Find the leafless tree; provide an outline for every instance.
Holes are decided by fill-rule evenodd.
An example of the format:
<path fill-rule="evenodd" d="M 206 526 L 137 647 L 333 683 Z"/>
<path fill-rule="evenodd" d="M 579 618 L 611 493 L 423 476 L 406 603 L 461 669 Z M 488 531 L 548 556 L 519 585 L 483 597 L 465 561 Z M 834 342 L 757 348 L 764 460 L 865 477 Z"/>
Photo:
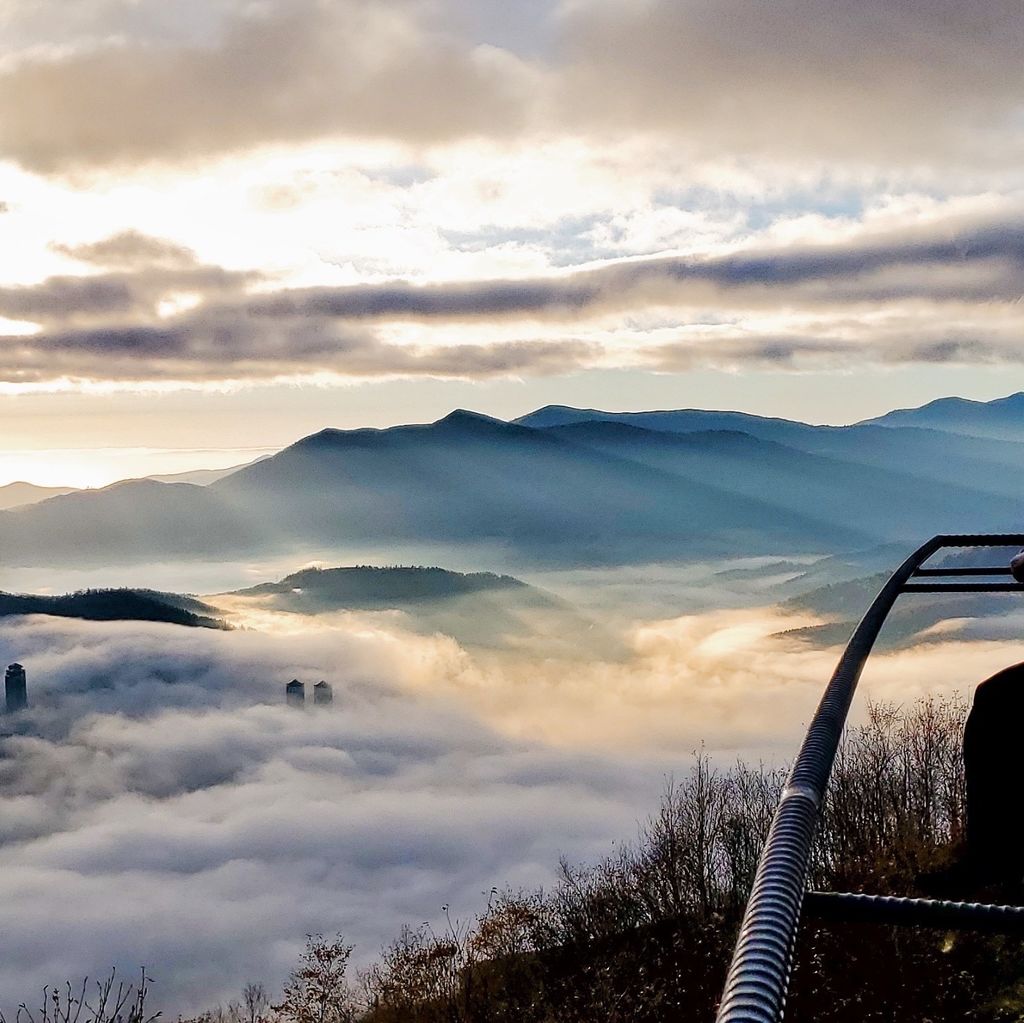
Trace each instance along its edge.
<path fill-rule="evenodd" d="M 246 1023 L 264 1023 L 269 1005 L 269 999 L 263 984 L 259 982 L 249 982 L 244 987 L 242 992 Z"/>
<path fill-rule="evenodd" d="M 83 980 L 80 987 L 75 990 L 69 981 L 62 987 L 44 987 L 38 1009 L 32 1009 L 24 1002 L 18 1006 L 15 1023 L 154 1023 L 161 1013 L 148 1013 L 146 1009 L 150 980 L 143 969 L 137 985 L 118 980 L 115 968 L 106 979 L 94 981 L 95 991 L 87 978 Z M 0 1011 L 0 1023 L 7 1023 L 5 1016 Z"/>

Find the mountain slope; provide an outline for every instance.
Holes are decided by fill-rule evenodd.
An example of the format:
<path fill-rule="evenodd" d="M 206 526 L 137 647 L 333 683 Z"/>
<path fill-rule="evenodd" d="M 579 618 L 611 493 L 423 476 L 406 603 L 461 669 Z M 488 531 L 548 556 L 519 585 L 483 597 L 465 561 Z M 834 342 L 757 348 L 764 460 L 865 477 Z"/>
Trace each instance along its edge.
<path fill-rule="evenodd" d="M 1024 442 L 1024 392 L 1019 392 L 987 403 L 955 397 L 942 398 L 916 408 L 895 410 L 864 423 L 888 427 L 918 427 L 985 438 Z"/>
<path fill-rule="evenodd" d="M 638 412 L 607 412 L 595 409 L 579 409 L 568 406 L 549 405 L 513 420 L 515 424 L 532 428 L 545 428 L 594 421 L 616 422 L 656 431 L 684 433 L 688 432 L 729 430 L 749 433 L 760 438 L 780 441 L 799 436 L 805 431 L 817 429 L 807 424 L 780 418 L 764 417 L 741 412 L 694 409 L 642 411 Z"/>
<path fill-rule="evenodd" d="M 354 431 L 326 430 L 205 487 L 141 480 L 59 497 L 19 510 L 0 512 L 0 544 L 6 564 L 86 563 L 245 554 L 320 546 L 409 542 L 499 544 L 530 558 L 577 563 L 705 556 L 733 549 L 821 551 L 866 542 L 867 533 L 719 488 L 523 427 L 460 411 L 430 425 Z"/>
<path fill-rule="evenodd" d="M 19 481 L 0 487 L 0 511 L 33 504 L 54 497 L 74 492 L 77 488 L 67 487 L 43 487 Z"/>
<path fill-rule="evenodd" d="M 114 484 L 107 488 L 71 493 L 22 508 L 0 512 L 0 547 L 5 565 L 66 565 L 115 564 L 122 562 L 251 550 L 269 539 L 248 509 L 231 507 L 212 494 L 208 487 L 141 480 Z"/>
<path fill-rule="evenodd" d="M 865 534 L 799 512 L 784 513 L 758 498 L 741 497 L 710 485 L 524 427 L 460 411 L 428 426 L 399 427 L 388 430 L 326 431 L 303 440 L 275 456 L 210 486 L 209 491 L 236 506 L 259 503 L 282 531 L 325 539 L 427 538 L 442 542 L 489 541 L 510 545 L 538 556 L 565 556 L 572 552 L 599 559 L 677 556 L 744 543 L 818 550 L 836 543 L 859 542 Z"/>
<path fill-rule="evenodd" d="M 144 478 L 157 482 L 172 483 L 179 482 L 205 486 L 234 473 L 268 456 L 262 456 L 252 461 L 238 464 L 224 468 L 206 469 L 198 469 L 174 473 L 150 475 Z"/>
<path fill-rule="evenodd" d="M 913 594 L 913 600 L 899 600 L 889 614 L 877 641 L 879 649 L 891 649 L 927 641 L 941 641 L 955 635 L 955 628 L 969 618 L 990 618 L 1015 614 L 1014 602 L 1004 594 Z M 784 635 L 822 647 L 843 644 L 847 642 L 862 615 L 890 575 L 885 573 L 843 581 L 804 592 L 786 601 L 783 606 L 797 610 L 810 611 L 828 620 L 823 624 L 790 630 Z M 943 623 L 948 623 L 947 628 L 936 632 L 929 631 Z"/>
<path fill-rule="evenodd" d="M 1019 500 L 1023 492 L 1019 481 L 1024 470 L 1024 443 L 964 435 L 910 426 L 897 429 L 865 423 L 847 427 L 815 426 L 793 421 L 748 415 L 744 413 L 694 410 L 618 413 L 550 406 L 515 420 L 518 424 L 539 428 L 591 421 L 615 422 L 660 432 L 675 433 L 727 430 L 739 431 L 809 453 L 922 479 Z M 981 506 L 978 515 L 985 516 L 985 509 Z"/>
<path fill-rule="evenodd" d="M 356 608 L 389 608 L 425 602 L 440 601 L 491 592 L 513 593 L 519 598 L 543 601 L 539 592 L 514 577 L 489 573 L 462 573 L 435 567 L 403 566 L 391 567 L 354 566 L 333 568 L 309 568 L 291 574 L 276 582 L 265 583 L 233 592 L 235 596 L 271 597 L 274 606 L 309 613 L 325 610 Z"/>
<path fill-rule="evenodd" d="M 736 431 L 704 431 L 680 434 L 654 431 L 622 423 L 597 420 L 547 428 L 543 432 L 725 489 L 738 494 L 768 501 L 781 510 L 802 511 L 813 509 L 817 515 L 847 526 L 867 525 L 875 536 L 885 539 L 902 539 L 929 532 L 972 530 L 979 519 L 979 506 L 992 522 L 1013 523 L 1021 509 L 1019 501 L 961 486 L 953 487 L 925 478 L 832 457 L 810 453 Z"/>
<path fill-rule="evenodd" d="M 618 653 L 618 648 L 605 630 L 561 600 L 514 577 L 486 572 L 462 573 L 436 567 L 388 567 L 356 566 L 323 569 L 315 568 L 295 572 L 277 582 L 265 583 L 229 594 L 227 607 L 238 607 L 238 599 L 272 610 L 314 615 L 340 611 L 402 612 L 402 627 L 452 636 L 464 644 L 481 647 L 525 650 L 538 643 L 547 657 L 559 652 L 575 654 Z"/>
<path fill-rule="evenodd" d="M 0 512 L 0 548 L 5 565 L 91 564 L 190 558 L 225 558 L 359 547 L 483 545 L 507 550 L 514 560 L 550 564 L 616 564 L 715 557 L 727 554 L 829 553 L 893 542 L 911 543 L 935 531 L 1017 530 L 1024 518 L 1020 478 L 1024 465 L 1024 444 L 904 427 L 821 427 L 739 414 L 694 411 L 618 414 L 549 408 L 523 421 L 570 420 L 558 426 L 527 426 L 459 410 L 433 424 L 377 430 L 324 430 L 206 486 L 139 480 L 60 496 L 27 507 Z M 741 423 L 745 429 L 695 429 L 710 423 Z"/>
<path fill-rule="evenodd" d="M 0 511 L 13 509 L 39 503 L 51 498 L 81 492 L 82 488 L 70 487 L 44 487 L 24 482 L 18 481 L 0 487 Z M 244 463 L 221 469 L 202 469 L 170 474 L 154 475 L 135 480 L 121 480 L 111 486 L 132 482 L 143 482 L 147 480 L 162 483 L 186 483 L 198 485 L 206 485 L 233 473 L 252 463 Z"/>

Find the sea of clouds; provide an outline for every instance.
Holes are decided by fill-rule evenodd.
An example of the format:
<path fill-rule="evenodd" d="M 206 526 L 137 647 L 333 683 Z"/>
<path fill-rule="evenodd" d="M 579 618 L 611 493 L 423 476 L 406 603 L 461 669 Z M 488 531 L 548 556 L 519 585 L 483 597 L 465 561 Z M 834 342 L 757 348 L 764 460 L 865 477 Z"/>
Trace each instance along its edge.
<path fill-rule="evenodd" d="M 552 881 L 560 853 L 587 860 L 608 853 L 610 836 L 628 836 L 657 799 L 661 766 L 642 760 L 630 764 L 505 736 L 444 695 L 430 695 L 429 678 L 459 669 L 459 652 L 448 641 L 399 637 L 369 627 L 316 627 L 273 636 L 247 631 L 222 633 L 151 624 L 100 624 L 31 618 L 0 630 L 0 659 L 27 664 L 32 710 L 0 747 L 0 891 L 6 952 L 0 967 L 0 1007 L 7 1011 L 47 982 L 145 964 L 156 979 L 153 995 L 165 1010 L 190 1011 L 235 995 L 249 978 L 277 985 L 290 967 L 306 933 L 343 931 L 367 959 L 406 922 L 436 921 L 443 902 L 464 916 L 481 907 L 492 884 L 534 885 Z M 329 708 L 297 710 L 283 706 L 283 683 L 293 677 L 332 680 L 336 702 Z"/>
<path fill-rule="evenodd" d="M 636 822 L 655 810 L 667 775 L 684 773 L 700 742 L 723 764 L 739 755 L 783 760 L 791 752 L 835 661 L 836 650 L 817 650 L 777 634 L 808 621 L 767 607 L 697 613 L 636 623 L 624 635 L 625 655 L 606 660 L 468 651 L 446 636 L 412 634 L 395 615 L 257 616 L 260 627 L 221 632 L 144 623 L 88 623 L 38 617 L 8 620 L 0 628 L 0 662 L 20 660 L 28 666 L 31 709 L 0 741 L 0 903 L 6 951 L 0 966 L 0 1008 L 7 1012 L 47 983 L 145 965 L 154 978 L 153 1001 L 167 1013 L 187 1013 L 235 997 L 249 979 L 278 988 L 308 932 L 343 932 L 365 963 L 407 923 L 443 925 L 442 905 L 463 921 L 482 909 L 492 886 L 549 886 L 557 877 L 559 857 L 593 862 L 636 833 Z M 943 638 L 914 650 L 880 654 L 864 677 L 867 696 L 908 701 L 928 691 L 958 691 L 1021 655 L 1004 622 L 993 632 Z M 299 710 L 283 705 L 283 683 L 292 678 L 333 683 L 334 705 Z"/>

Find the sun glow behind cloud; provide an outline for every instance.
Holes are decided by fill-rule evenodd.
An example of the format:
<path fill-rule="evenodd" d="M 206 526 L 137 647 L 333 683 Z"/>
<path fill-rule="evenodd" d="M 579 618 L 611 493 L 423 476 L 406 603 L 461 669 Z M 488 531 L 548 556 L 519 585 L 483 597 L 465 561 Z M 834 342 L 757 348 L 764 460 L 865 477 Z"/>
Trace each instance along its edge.
<path fill-rule="evenodd" d="M 120 480 L 139 478 L 150 475 L 173 474 L 203 469 L 219 469 L 243 464 L 270 453 L 272 448 L 181 449 L 113 448 L 16 450 L 0 451 L 0 486 L 17 481 L 48 487 L 97 488 Z"/>
<path fill-rule="evenodd" d="M 374 5 L 357 0 L 276 0 L 255 6 L 223 0 L 202 13 L 191 4 L 84 5 L 74 17 L 49 17 L 50 5 L 14 1 L 4 11 L 10 59 L 0 66 L 0 105 L 8 128 L 0 155 L 0 290 L 50 283 L 42 295 L 7 294 L 8 305 L 44 305 L 38 320 L 0 308 L 6 318 L 38 327 L 33 345 L 1 344 L 0 384 L 24 386 L 68 380 L 83 390 L 102 382 L 188 387 L 210 379 L 260 387 L 284 377 L 353 380 L 570 378 L 589 369 L 616 367 L 643 376 L 673 375 L 683 388 L 703 370 L 750 375 L 749 401 L 770 388 L 773 373 L 800 373 L 838 397 L 847 372 L 941 362 L 972 368 L 965 388 L 980 397 L 980 365 L 1022 360 L 1012 274 L 988 273 L 971 260 L 971 223 L 1020 221 L 1020 68 L 1008 41 L 1020 34 L 1020 12 L 999 3 L 957 11 L 925 4 L 904 15 L 877 3 L 839 17 L 821 0 L 784 7 L 651 2 L 639 10 L 613 2 L 531 4 L 493 19 L 459 3 Z M 246 299 L 291 288 L 377 285 L 396 280 L 455 287 L 491 280 L 514 288 L 620 262 L 668 256 L 705 262 L 793 245 L 853 248 L 881 230 L 905 241 L 930 224 L 940 236 L 966 239 L 948 269 L 949 283 L 972 291 L 951 318 L 941 271 L 909 258 L 875 274 L 849 263 L 818 287 L 793 287 L 768 263 L 750 280 L 723 278 L 678 296 L 650 286 L 558 316 L 529 310 L 419 319 L 393 311 L 369 323 L 305 314 L 305 331 L 275 326 L 261 333 Z M 156 287 L 151 266 L 124 264 L 116 281 L 74 251 L 130 232 L 189 249 L 211 290 L 202 293 L 168 280 Z M 510 340 L 552 345 L 585 340 L 590 354 L 525 359 L 501 349 Z M 390 338 L 436 357 L 409 359 L 393 348 L 367 359 L 367 348 Z M 87 277 L 98 290 L 81 309 L 67 298 Z M 461 333 L 488 359 L 456 350 Z M 861 295 L 843 294 L 863 276 L 872 284 Z M 924 89 L 906 71 L 916 59 Z"/>
<path fill-rule="evenodd" d="M 955 388 L 976 398 L 999 395 L 997 367 L 1020 363 L 1020 312 L 1010 274 L 972 255 L 974 227 L 1021 220 L 1022 181 L 1012 167 L 980 166 L 941 173 L 934 167 L 856 163 L 831 155 L 793 160 L 778 151 L 740 156 L 719 146 L 692 153 L 660 114 L 628 131 L 618 124 L 610 146 L 605 123 L 586 116 L 572 132 L 550 120 L 519 128 L 433 138 L 314 132 L 311 136 L 254 138 L 231 152 L 212 146 L 139 163 L 93 158 L 57 171 L 0 161 L 0 310 L 12 324 L 0 346 L 0 394 L 39 394 L 48 436 L 61 432 L 60 393 L 96 396 L 92 408 L 128 409 L 126 394 L 227 388 L 265 391 L 257 443 L 299 435 L 288 423 L 305 413 L 310 389 L 377 385 L 382 399 L 361 398 L 389 423 L 400 422 L 406 381 L 426 392 L 439 381 L 462 381 L 469 405 L 498 415 L 521 384 L 549 380 L 584 405 L 600 405 L 603 392 L 587 382 L 596 372 L 623 373 L 630 406 L 713 404 L 717 401 L 796 418 L 821 416 L 816 407 L 841 409 L 840 422 L 885 411 L 880 386 L 896 397 L 911 386 L 924 398 L 942 392 L 938 364 L 959 370 Z M 642 275 L 652 257 L 709 262 L 730 258 L 765 260 L 764 279 L 650 282 L 616 293 L 608 287 L 588 304 L 418 316 L 400 309 L 367 317 L 305 313 L 288 323 L 254 314 L 260 300 L 300 288 L 390 287 L 396 281 L 452 292 L 491 282 L 513 293 L 615 266 Z M 856 292 L 866 274 L 849 266 L 822 280 L 792 283 L 772 260 L 785 247 L 852 252 L 884 234 L 896 248 L 928 229 L 939 239 L 965 239 L 947 268 L 897 261 Z M 191 253 L 203 290 L 155 274 L 145 260 L 106 269 L 75 254 L 130 234 Z M 606 31 L 612 7 L 583 5 L 563 24 L 579 31 L 584 11 L 602 10 L 594 31 Z M 66 296 L 86 281 L 98 290 L 80 310 Z M 556 89 L 557 73 L 530 79 L 529 89 Z M 132 473 L 162 471 L 174 458 L 163 455 Z M 112 479 L 106 467 L 93 467 L 75 481 Z M 37 321 L 11 310 L 33 304 L 45 307 Z M 577 63 L 597 37 L 581 33 Z M 296 4 L 291 14 L 315 18 L 314 5 Z M 365 426 L 355 418 L 309 424 Z M 656 16 L 673 25 L 673 13 L 656 4 Z M 285 15 L 290 4 L 276 3 L 266 10 Z M 666 399 L 666 377 L 680 397 Z M 803 387 L 778 381 L 800 374 Z M 872 373 L 870 388 L 850 388 Z M 119 442 L 110 430 L 100 446 Z"/>

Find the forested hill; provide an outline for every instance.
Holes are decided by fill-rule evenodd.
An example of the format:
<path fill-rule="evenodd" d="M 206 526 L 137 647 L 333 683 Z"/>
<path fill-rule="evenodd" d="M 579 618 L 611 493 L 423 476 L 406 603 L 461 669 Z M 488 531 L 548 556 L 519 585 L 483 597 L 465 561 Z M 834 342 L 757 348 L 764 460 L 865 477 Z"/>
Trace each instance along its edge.
<path fill-rule="evenodd" d="M 524 583 L 514 577 L 486 572 L 462 573 L 436 567 L 406 566 L 381 567 L 369 566 L 353 566 L 333 568 L 309 568 L 289 575 L 277 582 L 269 582 L 236 592 L 239 596 L 283 596 L 300 605 L 310 603 L 332 607 L 355 607 L 400 606 L 409 602 L 434 601 L 490 592 L 511 590 L 539 595 Z"/>
<path fill-rule="evenodd" d="M 161 622 L 191 627 L 227 629 L 227 624 L 213 616 L 215 609 L 193 598 L 145 590 L 123 589 L 91 589 L 64 595 L 19 594 L 0 592 L 0 617 L 23 615 L 44 615 L 100 621 L 127 620 Z"/>

